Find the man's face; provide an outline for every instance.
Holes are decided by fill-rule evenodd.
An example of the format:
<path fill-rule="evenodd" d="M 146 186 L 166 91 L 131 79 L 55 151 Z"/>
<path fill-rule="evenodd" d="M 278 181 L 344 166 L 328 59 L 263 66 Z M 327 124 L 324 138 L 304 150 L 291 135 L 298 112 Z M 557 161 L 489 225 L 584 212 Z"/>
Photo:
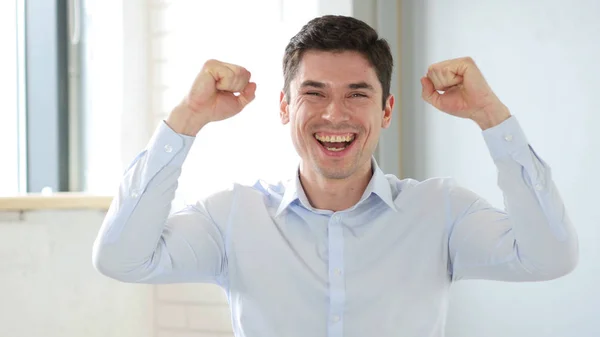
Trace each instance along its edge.
<path fill-rule="evenodd" d="M 391 95 L 386 101 L 386 106 L 382 107 L 382 88 L 375 71 L 366 58 L 357 52 L 342 52 L 306 51 L 303 56 L 296 74 L 289 86 L 289 103 L 285 98 L 285 94 L 281 92 L 281 119 L 284 124 L 290 123 L 293 143 L 302 160 L 302 169 L 312 171 L 327 179 L 344 179 L 350 177 L 357 171 L 370 167 L 370 160 L 376 148 L 381 129 L 389 127 L 394 99 Z"/>

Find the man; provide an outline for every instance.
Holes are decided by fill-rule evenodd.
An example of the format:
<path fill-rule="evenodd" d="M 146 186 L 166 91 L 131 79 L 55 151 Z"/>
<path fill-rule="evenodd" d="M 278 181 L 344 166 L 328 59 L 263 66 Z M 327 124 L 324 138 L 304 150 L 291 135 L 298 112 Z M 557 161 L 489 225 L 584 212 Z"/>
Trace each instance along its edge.
<path fill-rule="evenodd" d="M 250 81 L 251 73 L 242 67 L 213 60 L 206 62 L 181 105 L 176 106 L 126 173 L 94 245 L 94 265 L 101 273 L 117 280 L 142 283 L 208 282 L 220 285 L 228 294 L 235 335 L 248 337 L 443 336 L 448 291 L 452 282 L 464 279 L 486 279 L 508 281 L 538 281 L 558 278 L 574 270 L 578 260 L 578 241 L 546 163 L 533 152 L 515 118 L 492 91 L 471 58 L 455 59 L 432 65 L 421 81 L 424 100 L 443 112 L 473 121 L 480 127 L 498 171 L 498 183 L 505 196 L 507 211 L 497 210 L 475 194 L 446 179 L 431 179 L 420 182 L 382 173 L 373 157 L 381 129 L 389 126 L 395 101 L 389 90 L 393 62 L 388 45 L 366 24 L 350 17 L 326 16 L 312 20 L 290 41 L 284 56 L 284 88 L 281 94 L 280 121 L 291 126 L 291 138 L 302 161 L 290 181 L 271 186 L 258 181 L 254 186 L 235 185 L 169 216 L 182 165 L 197 133 L 207 124 L 234 116 L 254 99 L 256 84 Z"/>

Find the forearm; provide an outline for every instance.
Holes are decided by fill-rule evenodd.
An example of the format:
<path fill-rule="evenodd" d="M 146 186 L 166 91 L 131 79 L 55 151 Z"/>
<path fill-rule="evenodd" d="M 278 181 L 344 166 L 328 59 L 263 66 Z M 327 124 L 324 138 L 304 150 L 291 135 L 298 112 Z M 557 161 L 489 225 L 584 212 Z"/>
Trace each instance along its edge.
<path fill-rule="evenodd" d="M 578 258 L 578 242 L 576 233 L 565 211 L 565 207 L 552 178 L 549 166 L 537 157 L 529 145 L 516 119 L 512 117 L 498 125 L 484 131 L 484 137 L 498 171 L 498 184 L 503 194 L 506 210 L 497 209 L 472 191 L 452 184 L 449 188 L 450 211 L 449 248 L 452 278 L 455 281 L 465 279 L 487 279 L 505 281 L 539 281 L 553 279 L 567 274 L 576 266 Z"/>
<path fill-rule="evenodd" d="M 484 131 L 493 127 L 499 125 L 511 117 L 510 111 L 505 105 L 498 101 L 498 103 L 485 107 L 475 112 L 470 118 Z"/>
<path fill-rule="evenodd" d="M 176 134 L 165 125 L 161 125 L 150 142 L 148 147 L 136 160 L 123 177 L 119 190 L 105 218 L 94 244 L 93 257 L 95 267 L 104 274 L 115 278 L 131 280 L 142 278 L 157 266 L 148 263 L 156 251 L 168 218 L 177 187 L 177 181 L 181 172 L 181 166 L 193 142 L 193 138 Z"/>
<path fill-rule="evenodd" d="M 506 210 L 514 237 L 515 251 L 524 267 L 531 272 L 550 277 L 563 275 L 571 271 L 578 262 L 578 242 L 576 232 L 566 212 L 564 203 L 552 178 L 550 168 L 534 152 L 530 147 L 515 118 L 506 121 L 508 128 L 489 129 L 485 136 L 493 158 L 498 170 L 498 184 L 504 196 Z M 505 144 L 498 146 L 498 139 Z"/>
<path fill-rule="evenodd" d="M 195 137 L 201 129 L 209 123 L 204 114 L 196 114 L 192 113 L 184 100 L 184 101 L 173 109 L 165 121 L 168 126 L 175 132 L 182 135 L 193 137 Z"/>

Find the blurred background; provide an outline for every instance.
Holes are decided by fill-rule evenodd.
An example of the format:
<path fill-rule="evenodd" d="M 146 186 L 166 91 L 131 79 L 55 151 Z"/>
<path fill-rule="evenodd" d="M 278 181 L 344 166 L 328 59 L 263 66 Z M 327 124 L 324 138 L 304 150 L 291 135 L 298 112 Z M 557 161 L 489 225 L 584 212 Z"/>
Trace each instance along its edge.
<path fill-rule="evenodd" d="M 258 85 L 257 100 L 233 119 L 209 125 L 198 137 L 184 168 L 173 209 L 234 182 L 287 179 L 299 160 L 288 137 L 289 130 L 278 119 L 279 92 L 283 84 L 281 62 L 286 42 L 311 18 L 325 14 L 352 15 L 372 25 L 391 44 L 396 64 L 391 88 L 397 99 L 393 125 L 384 132 L 375 156 L 385 172 L 421 180 L 434 176 L 452 176 L 499 207 L 503 207 L 502 195 L 496 184 L 496 171 L 477 125 L 437 112 L 421 100 L 419 79 L 430 64 L 463 55 L 473 57 L 498 95 L 517 117 L 533 147 L 549 164 L 580 237 L 581 260 L 574 273 L 552 282 L 521 284 L 473 281 L 459 282 L 453 287 L 447 326 L 447 337 L 520 337 L 600 337 L 600 217 L 597 212 L 600 164 L 600 103 L 597 92 L 600 87 L 600 21 L 600 2 L 593 1 L 391 0 L 1 0 L 0 5 L 0 141 L 3 151 L 0 168 L 0 337 L 43 337 L 116 336 L 199 337 L 232 336 L 228 305 L 221 289 L 203 285 L 130 285 L 107 279 L 94 271 L 91 262 L 92 243 L 125 169 L 146 145 L 158 124 L 183 96 L 205 60 L 214 58 L 248 67 Z"/>

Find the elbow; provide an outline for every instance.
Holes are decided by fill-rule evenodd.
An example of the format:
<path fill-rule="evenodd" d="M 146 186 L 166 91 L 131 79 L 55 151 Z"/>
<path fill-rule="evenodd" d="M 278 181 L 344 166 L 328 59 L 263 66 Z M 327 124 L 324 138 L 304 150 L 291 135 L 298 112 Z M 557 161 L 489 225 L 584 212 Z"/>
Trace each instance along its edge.
<path fill-rule="evenodd" d="M 579 263 L 579 248 L 577 240 L 576 240 L 566 245 L 564 249 L 557 249 L 555 254 L 553 254 L 551 260 L 546 263 L 546 272 L 547 280 L 552 280 L 564 277 L 575 271 Z"/>
<path fill-rule="evenodd" d="M 557 263 L 557 278 L 565 276 L 573 272 L 577 267 L 579 263 L 580 254 L 579 253 L 579 246 L 577 241 L 575 240 L 572 245 L 569 245 L 567 249 L 565 249 L 562 256 L 560 259 L 561 263 Z"/>
<path fill-rule="evenodd" d="M 553 280 L 561 278 L 570 274 L 575 270 L 578 264 L 578 255 L 572 255 L 574 256 L 569 255 L 563 259 L 563 261 L 556 263 L 550 268 L 549 267 L 546 273 L 546 280 Z"/>
<path fill-rule="evenodd" d="M 123 281 L 121 276 L 116 267 L 116 263 L 113 259 L 109 258 L 108 254 L 105 249 L 99 248 L 96 245 L 93 250 L 92 257 L 92 265 L 95 270 L 102 275 L 109 278 L 121 281 Z"/>
<path fill-rule="evenodd" d="M 94 247 L 92 255 L 92 267 L 100 274 L 111 279 L 127 283 L 135 283 L 139 281 L 139 278 L 130 271 L 126 270 L 125 263 L 112 254 L 111 254 L 109 250 L 105 248 Z"/>
<path fill-rule="evenodd" d="M 565 276 L 573 272 L 577 267 L 579 263 L 580 256 L 579 241 L 577 235 L 574 233 L 572 233 L 570 239 L 567 239 L 564 243 L 564 249 L 558 251 L 562 252 L 558 259 L 561 263 L 557 263 L 559 271 L 558 276 L 559 277 Z"/>
<path fill-rule="evenodd" d="M 529 251 L 526 253 L 519 251 L 519 247 L 515 245 L 517 258 L 522 266 L 528 273 L 530 281 L 548 281 L 558 279 L 571 274 L 577 267 L 579 263 L 579 248 L 577 239 L 572 238 L 563 241 L 558 245 L 549 246 L 540 251 Z"/>

